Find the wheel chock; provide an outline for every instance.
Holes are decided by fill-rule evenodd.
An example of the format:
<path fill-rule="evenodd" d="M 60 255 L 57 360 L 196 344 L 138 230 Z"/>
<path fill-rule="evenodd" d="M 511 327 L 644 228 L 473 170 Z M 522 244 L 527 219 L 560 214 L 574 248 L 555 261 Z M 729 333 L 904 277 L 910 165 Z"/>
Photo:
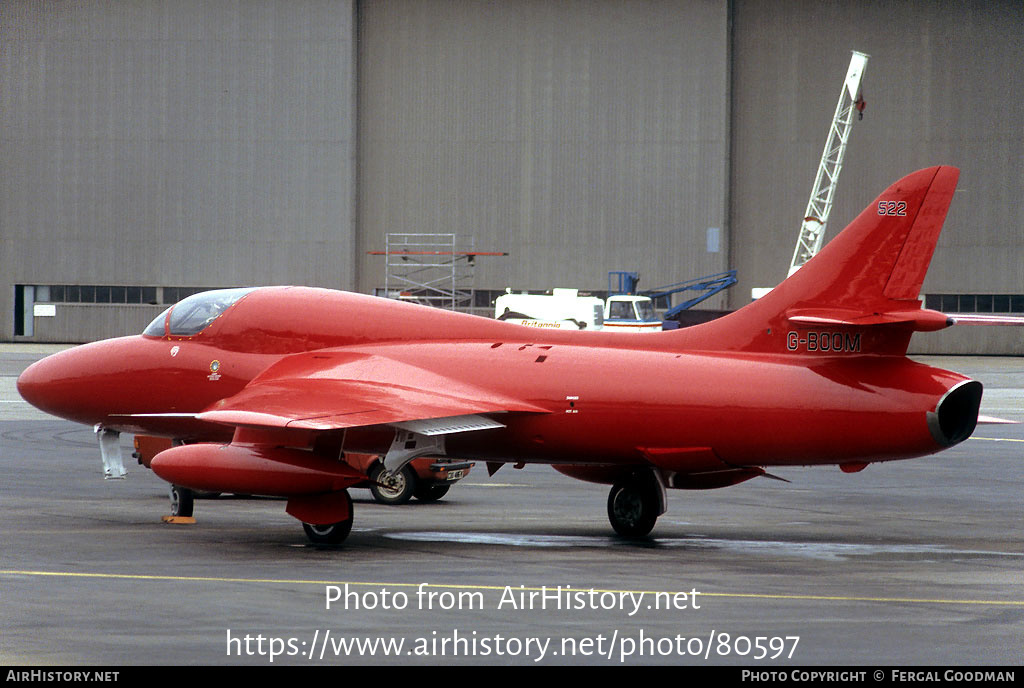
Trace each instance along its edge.
<path fill-rule="evenodd" d="M 166 515 L 161 518 L 163 523 L 172 524 L 195 524 L 196 522 L 195 517 L 185 516 L 176 516 Z"/>

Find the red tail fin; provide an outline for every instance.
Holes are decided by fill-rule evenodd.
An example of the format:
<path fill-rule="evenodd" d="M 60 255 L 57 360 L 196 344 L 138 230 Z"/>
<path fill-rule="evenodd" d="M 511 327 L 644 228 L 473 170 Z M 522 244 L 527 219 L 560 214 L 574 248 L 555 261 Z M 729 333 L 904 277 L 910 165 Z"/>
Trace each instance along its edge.
<path fill-rule="evenodd" d="M 693 347 L 715 349 L 805 354 L 905 354 L 911 334 L 915 331 L 940 329 L 950 324 L 941 313 L 920 309 L 919 292 L 956 187 L 960 170 L 946 166 L 924 169 L 909 175 L 889 187 L 813 259 L 760 300 L 716 321 L 683 331 L 694 337 Z"/>

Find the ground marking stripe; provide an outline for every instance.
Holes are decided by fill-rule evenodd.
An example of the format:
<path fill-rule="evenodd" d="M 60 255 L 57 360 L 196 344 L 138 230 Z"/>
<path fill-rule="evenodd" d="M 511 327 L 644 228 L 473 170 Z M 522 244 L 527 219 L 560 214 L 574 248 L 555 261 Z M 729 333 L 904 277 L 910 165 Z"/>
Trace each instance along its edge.
<path fill-rule="evenodd" d="M 468 584 L 419 583 L 276 579 L 122 574 L 13 570 L 0 570 L 0 575 L 11 576 L 18 575 L 29 576 L 95 578 L 183 582 L 205 582 L 316 585 L 338 585 L 404 588 L 448 589 L 505 591 L 507 586 Z M 978 605 L 1024 607 L 1024 601 L 1008 600 L 984 600 L 846 596 L 711 592 L 698 591 L 702 597 L 736 598 L 775 600 L 801 600 L 928 604 Z M 595 593 L 659 594 L 659 591 L 633 591 L 594 589 Z M 543 591 L 542 587 L 526 587 L 510 586 L 517 591 Z M 585 591 L 589 592 L 590 588 L 572 587 L 573 591 Z M 672 595 L 682 591 L 660 591 L 664 594 Z"/>

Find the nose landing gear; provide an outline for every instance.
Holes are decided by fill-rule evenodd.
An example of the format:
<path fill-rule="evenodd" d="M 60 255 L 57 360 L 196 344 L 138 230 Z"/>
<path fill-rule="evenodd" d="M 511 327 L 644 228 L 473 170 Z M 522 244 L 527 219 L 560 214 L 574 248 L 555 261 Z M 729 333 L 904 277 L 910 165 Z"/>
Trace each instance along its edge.
<path fill-rule="evenodd" d="M 172 484 L 169 491 L 170 501 L 171 516 L 180 517 L 189 517 L 193 516 L 194 504 L 194 493 L 191 489 Z"/>

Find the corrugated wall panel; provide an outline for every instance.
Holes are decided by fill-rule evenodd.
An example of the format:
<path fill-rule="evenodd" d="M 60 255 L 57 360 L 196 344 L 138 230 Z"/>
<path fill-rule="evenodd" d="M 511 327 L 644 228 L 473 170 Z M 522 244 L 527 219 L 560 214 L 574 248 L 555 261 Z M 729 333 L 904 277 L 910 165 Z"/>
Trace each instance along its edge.
<path fill-rule="evenodd" d="M 1024 293 L 1024 205 L 1018 201 L 1024 190 L 1024 70 L 1024 5 L 1017 0 L 936 3 L 925 0 L 891 3 L 824 1 L 735 0 L 734 4 L 733 155 L 732 180 L 732 254 L 742 282 L 733 292 L 733 307 L 744 303 L 752 286 L 774 286 L 785 274 L 852 49 L 871 54 L 864 84 L 867 108 L 863 121 L 855 122 L 827 237 L 832 237 L 890 183 L 917 168 L 948 163 L 962 168 L 958 190 L 923 289 L 930 293 Z M 1001 339 L 1005 334 L 978 338 L 978 351 Z"/>
<path fill-rule="evenodd" d="M 68 343 L 68 332 L 75 333 L 75 341 L 93 341 L 110 337 L 113 332 L 139 334 L 150 322 L 166 308 L 165 306 L 156 307 L 139 305 L 133 306 L 101 306 L 74 304 L 61 304 L 56 307 L 56 315 L 52 317 L 35 317 L 32 342 Z"/>
<path fill-rule="evenodd" d="M 0 271 L 6 288 L 0 289 L 0 311 L 10 312 L 11 284 L 235 285 L 240 284 L 298 283 L 355 288 L 355 83 L 354 8 L 352 2 L 279 0 L 260 3 L 226 1 L 58 2 L 0 2 Z M 12 324 L 4 316 L 0 337 L 10 337 Z"/>
<path fill-rule="evenodd" d="M 639 270 L 647 287 L 697 276 L 727 268 L 727 252 L 707 253 L 706 228 L 725 228 L 727 135 L 728 29 L 725 2 L 529 2 L 443 2 L 365 2 L 360 10 L 359 147 L 360 250 L 382 249 L 386 232 L 450 232 L 473 235 L 477 249 L 510 251 L 510 258 L 478 261 L 477 288 L 605 288 L 608 269 Z M 364 256 L 359 288 L 368 291 L 384 283 L 383 259 Z"/>
<path fill-rule="evenodd" d="M 241 3 L 228 1 L 63 2 L 8 0 L 0 6 L 0 312 L 10 313 L 13 283 L 216 284 L 287 281 L 369 289 L 382 283 L 383 263 L 364 251 L 382 247 L 385 231 L 454 231 L 474 234 L 478 248 L 510 250 L 511 258 L 480 260 L 479 287 L 602 287 L 608 269 L 639 269 L 647 286 L 737 266 L 743 284 L 733 291 L 733 305 L 744 303 L 750 286 L 775 284 L 784 274 L 851 48 L 869 52 L 866 118 L 855 127 L 832 220 L 832 233 L 893 180 L 917 167 L 948 162 L 964 169 L 958 193 L 925 287 L 941 293 L 1024 293 L 1022 226 L 1024 99 L 1024 6 L 1017 0 L 954 3 L 755 0 L 672 2 L 366 2 L 360 11 L 359 234 L 354 233 L 355 95 L 353 4 L 324 0 Z M 723 251 L 707 255 L 704 232 L 713 225 L 723 228 Z M 0 337 L 11 336 L 10 316 L 2 318 Z"/>

